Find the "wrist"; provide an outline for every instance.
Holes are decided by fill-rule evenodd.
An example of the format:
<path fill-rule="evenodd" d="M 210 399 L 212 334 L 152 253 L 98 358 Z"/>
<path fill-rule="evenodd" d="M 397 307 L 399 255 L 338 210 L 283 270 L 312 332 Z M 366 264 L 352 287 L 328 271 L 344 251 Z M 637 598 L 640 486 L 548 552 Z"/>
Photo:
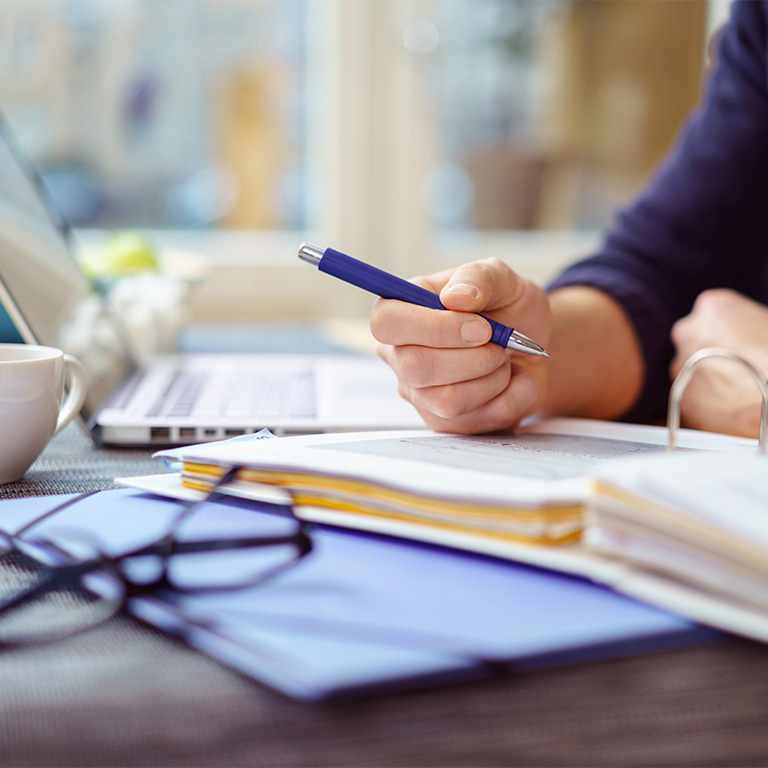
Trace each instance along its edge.
<path fill-rule="evenodd" d="M 644 369 L 640 346 L 634 328 L 622 307 L 610 295 L 589 286 L 569 286 L 553 291 L 549 296 L 553 319 L 553 327 L 549 350 L 551 354 L 540 411 L 542 415 L 565 415 L 607 419 L 618 418 L 633 405 L 640 393 L 644 374 Z"/>

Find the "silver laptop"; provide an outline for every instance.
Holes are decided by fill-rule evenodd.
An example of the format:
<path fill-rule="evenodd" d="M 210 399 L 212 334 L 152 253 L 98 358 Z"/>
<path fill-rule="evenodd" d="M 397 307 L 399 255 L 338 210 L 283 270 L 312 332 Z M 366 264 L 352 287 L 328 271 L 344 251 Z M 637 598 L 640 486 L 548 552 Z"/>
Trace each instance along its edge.
<path fill-rule="evenodd" d="M 59 347 L 79 358 L 89 374 L 89 393 L 81 414 L 81 423 L 99 443 L 129 445 L 176 445 L 219 439 L 267 428 L 278 434 L 289 434 L 423 426 L 415 410 L 397 395 L 394 373 L 374 356 L 347 354 L 178 354 L 156 357 L 138 364 L 126 344 L 119 317 L 113 316 L 82 274 L 72 253 L 70 231 L 52 207 L 38 174 L 18 148 L 5 121 L 0 116 L 0 300 L 12 323 L 3 336 L 16 332 L 20 341 Z"/>

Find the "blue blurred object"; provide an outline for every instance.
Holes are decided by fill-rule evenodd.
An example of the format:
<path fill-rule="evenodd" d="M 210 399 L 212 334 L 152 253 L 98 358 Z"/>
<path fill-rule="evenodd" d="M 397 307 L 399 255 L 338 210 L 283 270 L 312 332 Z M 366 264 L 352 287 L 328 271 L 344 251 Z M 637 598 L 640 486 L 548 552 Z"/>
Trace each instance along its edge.
<path fill-rule="evenodd" d="M 49 165 L 41 168 L 41 177 L 48 193 L 55 208 L 70 226 L 81 226 L 92 224 L 97 220 L 105 205 L 105 193 L 99 180 L 89 169 L 75 164 L 67 165 Z"/>
<path fill-rule="evenodd" d="M 11 319 L 4 307 L 0 306 L 0 342 L 7 343 L 23 343 L 24 341 L 19 332 L 19 331 Z"/>

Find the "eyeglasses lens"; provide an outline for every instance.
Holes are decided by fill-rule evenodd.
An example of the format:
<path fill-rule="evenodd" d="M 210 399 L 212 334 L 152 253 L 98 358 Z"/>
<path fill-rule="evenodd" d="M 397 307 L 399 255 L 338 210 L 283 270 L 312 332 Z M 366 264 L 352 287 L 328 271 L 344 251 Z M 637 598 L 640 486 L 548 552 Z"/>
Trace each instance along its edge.
<path fill-rule="evenodd" d="M 109 569 L 97 569 L 74 580 L 66 578 L 66 572 L 52 570 L 20 552 L 10 552 L 0 557 L 0 647 L 5 647 L 59 639 L 78 633 L 100 623 L 117 611 L 122 601 L 123 585 Z"/>
<path fill-rule="evenodd" d="M 174 588 L 185 591 L 200 591 L 238 588 L 257 584 L 285 570 L 295 564 L 307 549 L 306 537 L 298 520 L 285 508 L 276 507 L 269 511 L 256 512 L 231 499 L 218 498 L 215 503 L 204 503 L 196 506 L 180 520 L 174 533 L 172 553 L 168 559 L 168 578 Z M 195 552 L 184 551 L 198 543 L 203 551 Z"/>

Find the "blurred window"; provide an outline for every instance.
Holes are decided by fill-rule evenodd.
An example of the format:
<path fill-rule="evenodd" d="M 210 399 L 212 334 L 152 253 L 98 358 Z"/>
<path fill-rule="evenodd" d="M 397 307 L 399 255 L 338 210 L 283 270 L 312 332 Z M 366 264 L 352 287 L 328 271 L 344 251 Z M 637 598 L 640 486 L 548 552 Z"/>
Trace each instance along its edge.
<path fill-rule="evenodd" d="M 305 109 L 304 0 L 4 0 L 0 4 L 0 105 L 40 169 L 63 215 L 74 225 L 102 227 L 131 226 L 170 228 L 219 226 L 288 229 L 303 227 L 307 216 L 303 142 Z"/>
<path fill-rule="evenodd" d="M 640 187 L 672 141 L 684 117 L 698 99 L 701 82 L 707 8 L 706 3 L 671 0 L 437 0 L 428 21 L 434 28 L 429 77 L 433 84 L 439 143 L 437 161 L 425 175 L 425 199 L 437 229 L 509 230 L 594 228 L 607 226 L 614 211 Z"/>
<path fill-rule="evenodd" d="M 699 96 L 713 8 L 724 19 L 730 0 L 187 0 L 0 0 L 0 105 L 42 173 L 65 217 L 77 227 L 188 230 L 197 238 L 186 246 L 238 266 L 211 283 L 212 315 L 235 318 L 243 313 L 368 314 L 370 298 L 326 280 L 320 291 L 313 271 L 296 267 L 296 248 L 306 236 L 407 276 L 472 259 L 496 255 L 538 280 L 595 245 L 597 232 L 641 188 Z"/>

